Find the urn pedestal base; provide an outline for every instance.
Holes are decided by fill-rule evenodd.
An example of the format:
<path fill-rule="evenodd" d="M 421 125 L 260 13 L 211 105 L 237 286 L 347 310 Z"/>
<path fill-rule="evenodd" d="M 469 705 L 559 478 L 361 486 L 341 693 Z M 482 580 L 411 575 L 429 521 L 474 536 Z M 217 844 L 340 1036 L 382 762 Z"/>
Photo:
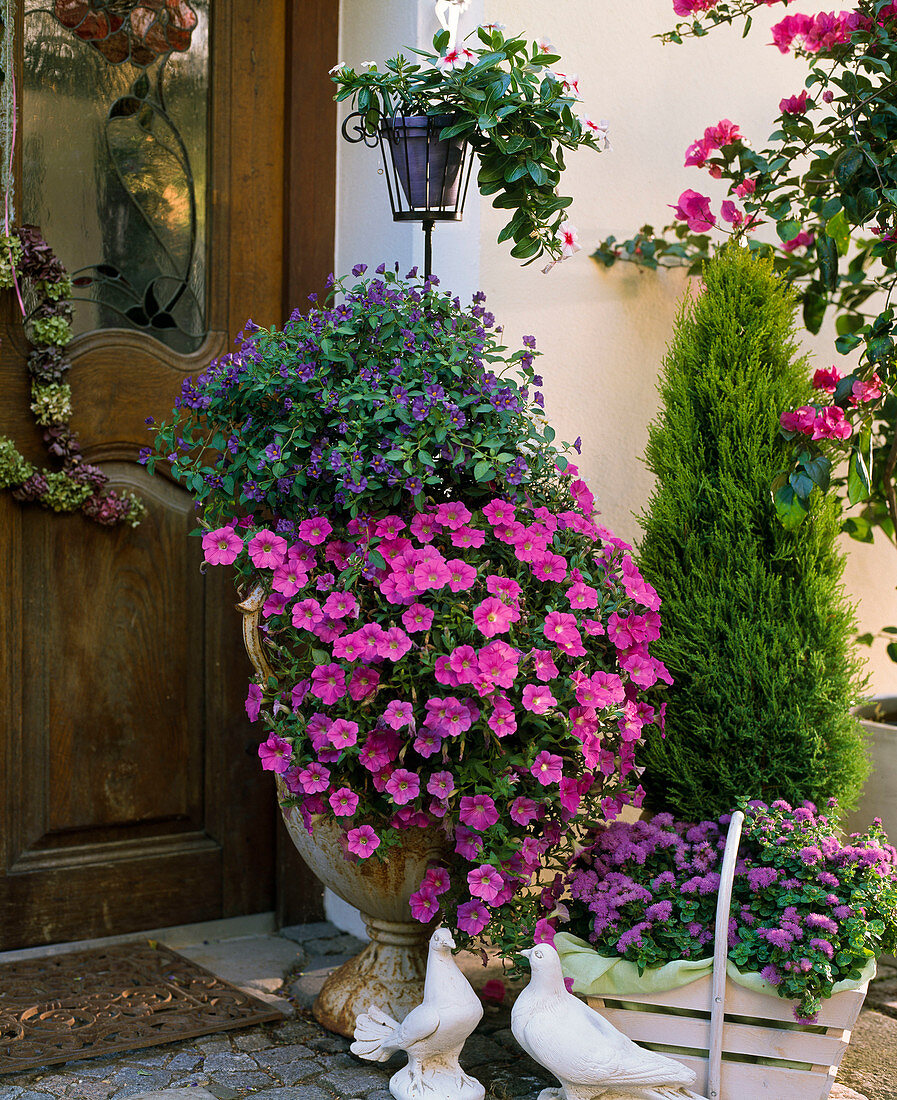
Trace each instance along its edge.
<path fill-rule="evenodd" d="M 422 1000 L 427 958 L 427 945 L 431 927 L 416 923 L 379 920 L 362 913 L 371 942 L 356 956 L 345 963 L 327 979 L 313 1006 L 313 1014 L 321 1026 L 350 1038 L 354 1037 L 355 1018 L 373 1004 L 400 1022 Z"/>

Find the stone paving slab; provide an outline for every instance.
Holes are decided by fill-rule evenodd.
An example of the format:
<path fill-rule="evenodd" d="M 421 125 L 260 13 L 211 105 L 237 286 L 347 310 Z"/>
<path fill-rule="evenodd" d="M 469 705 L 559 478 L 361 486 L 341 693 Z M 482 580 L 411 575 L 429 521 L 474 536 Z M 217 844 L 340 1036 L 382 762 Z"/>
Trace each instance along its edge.
<path fill-rule="evenodd" d="M 231 942 L 234 959 L 256 958 L 257 972 L 239 971 L 248 981 L 263 982 L 266 996 L 290 997 L 292 1018 L 279 1022 L 16 1075 L 0 1075 L 0 1100 L 389 1100 L 388 1079 L 405 1061 L 400 1054 L 384 1064 L 364 1062 L 349 1053 L 349 1040 L 322 1030 L 306 1005 L 325 975 L 360 943 L 352 937 L 341 937 L 331 925 L 320 924 L 282 940 L 266 962 L 260 951 L 248 951 L 245 939 Z M 884 965 L 859 1020 L 831 1098 L 835 1100 L 897 1100 L 897 1008 L 888 1016 L 892 981 L 897 981 L 897 963 Z M 512 988 L 502 1005 L 486 1004 L 483 1022 L 466 1046 L 461 1063 L 486 1087 L 488 1100 L 533 1100 L 554 1079 L 520 1052 L 509 1030 L 510 1006 L 516 991 Z M 500 972 L 494 965 L 484 969 L 473 955 L 462 966 L 477 988 Z M 227 953 L 223 944 L 200 946 L 212 970 Z M 279 986 L 273 984 L 278 964 L 287 972 Z M 232 968 L 221 975 L 234 981 Z"/>

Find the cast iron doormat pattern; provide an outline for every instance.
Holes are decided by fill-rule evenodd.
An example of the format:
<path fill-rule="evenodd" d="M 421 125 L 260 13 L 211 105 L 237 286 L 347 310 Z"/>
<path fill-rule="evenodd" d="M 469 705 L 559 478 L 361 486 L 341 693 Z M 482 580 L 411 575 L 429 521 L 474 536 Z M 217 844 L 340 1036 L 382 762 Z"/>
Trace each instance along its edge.
<path fill-rule="evenodd" d="M 283 1014 L 160 944 L 136 942 L 0 965 L 0 1075 L 164 1043 L 285 1018 Z"/>

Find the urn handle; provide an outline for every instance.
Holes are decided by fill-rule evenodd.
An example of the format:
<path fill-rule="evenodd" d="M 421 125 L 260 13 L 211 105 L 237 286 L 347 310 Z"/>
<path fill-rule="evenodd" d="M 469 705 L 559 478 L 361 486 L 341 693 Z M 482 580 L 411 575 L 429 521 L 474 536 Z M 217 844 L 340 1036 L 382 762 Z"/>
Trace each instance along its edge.
<path fill-rule="evenodd" d="M 248 597 L 240 603 L 236 604 L 236 608 L 243 615 L 243 638 L 246 651 L 255 670 L 265 683 L 274 675 L 263 648 L 259 627 L 259 622 L 262 610 L 267 594 L 263 585 L 258 584 L 251 591 Z"/>

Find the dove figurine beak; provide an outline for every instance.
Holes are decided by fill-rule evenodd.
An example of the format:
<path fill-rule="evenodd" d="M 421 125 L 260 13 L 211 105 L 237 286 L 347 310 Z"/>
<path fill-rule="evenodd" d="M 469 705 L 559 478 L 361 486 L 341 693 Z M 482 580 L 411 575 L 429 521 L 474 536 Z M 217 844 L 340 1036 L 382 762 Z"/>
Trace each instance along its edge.
<path fill-rule="evenodd" d="M 523 949 L 518 953 L 522 955 L 529 960 L 530 960 L 533 948 Z"/>

